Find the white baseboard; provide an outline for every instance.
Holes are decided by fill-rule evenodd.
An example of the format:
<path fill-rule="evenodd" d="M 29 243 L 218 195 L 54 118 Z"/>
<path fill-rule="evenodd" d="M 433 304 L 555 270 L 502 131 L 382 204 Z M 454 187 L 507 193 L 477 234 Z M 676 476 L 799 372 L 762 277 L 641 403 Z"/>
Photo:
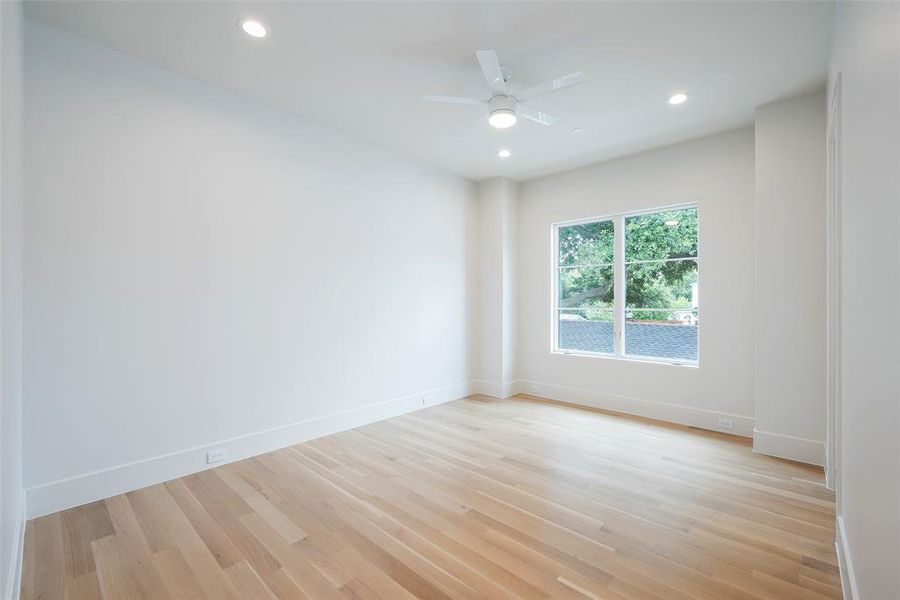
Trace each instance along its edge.
<path fill-rule="evenodd" d="M 524 393 L 561 401 L 681 424 L 716 431 L 751 437 L 756 420 L 752 417 L 644 399 L 610 394 L 570 387 L 525 380 L 518 380 L 518 391 Z M 718 426 L 720 416 L 734 421 L 734 430 L 725 430 Z"/>
<path fill-rule="evenodd" d="M 15 536 L 15 544 L 7 570 L 6 586 L 4 598 L 8 600 L 18 600 L 20 596 L 21 581 L 24 555 L 24 544 L 26 513 L 26 495 L 24 489 L 20 495 L 17 511 L 17 518 Z"/>
<path fill-rule="evenodd" d="M 847 541 L 843 518 L 840 516 L 837 517 L 837 533 L 835 545 L 841 579 L 844 600 L 859 600 L 855 575 L 849 547 Z"/>
<path fill-rule="evenodd" d="M 753 435 L 753 451 L 764 454 L 820 466 L 825 466 L 825 442 L 764 431 L 754 428 Z"/>
<path fill-rule="evenodd" d="M 477 380 L 473 382 L 474 386 L 474 393 L 490 396 L 496 398 L 504 399 L 515 395 L 518 391 L 518 381 L 513 381 L 504 383 L 481 380 Z"/>
<path fill-rule="evenodd" d="M 427 399 L 427 407 L 464 397 L 473 393 L 474 383 L 466 382 L 447 387 L 431 390 L 310 419 L 274 428 L 92 472 L 27 488 L 27 518 L 33 518 L 109 497 L 278 449 L 334 433 L 350 429 L 424 408 L 423 397 Z M 220 447 L 227 448 L 229 459 L 209 466 L 206 462 L 207 450 Z"/>

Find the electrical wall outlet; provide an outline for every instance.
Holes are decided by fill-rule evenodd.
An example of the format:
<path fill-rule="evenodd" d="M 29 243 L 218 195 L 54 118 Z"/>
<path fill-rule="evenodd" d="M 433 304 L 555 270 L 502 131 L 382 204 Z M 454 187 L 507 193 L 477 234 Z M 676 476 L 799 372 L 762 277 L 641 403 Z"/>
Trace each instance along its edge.
<path fill-rule="evenodd" d="M 220 462 L 226 459 L 228 455 L 227 449 L 223 447 L 208 450 L 207 455 L 207 463 L 210 464 Z"/>
<path fill-rule="evenodd" d="M 427 398 L 426 396 L 422 396 L 421 399 L 421 403 L 423 406 L 427 405 Z"/>
<path fill-rule="evenodd" d="M 529 391 L 534 393 L 538 393 L 542 390 L 541 389 L 540 385 L 536 384 L 529 384 L 528 389 L 529 387 Z"/>
<path fill-rule="evenodd" d="M 718 427 L 725 430 L 734 431 L 734 420 L 729 418 L 719 417 L 718 420 Z"/>

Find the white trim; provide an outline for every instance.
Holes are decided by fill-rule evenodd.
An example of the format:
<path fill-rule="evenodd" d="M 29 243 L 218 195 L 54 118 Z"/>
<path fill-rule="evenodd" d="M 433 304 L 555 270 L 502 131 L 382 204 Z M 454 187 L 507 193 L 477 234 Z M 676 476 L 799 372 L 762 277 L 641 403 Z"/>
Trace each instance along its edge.
<path fill-rule="evenodd" d="M 753 448 L 754 452 L 824 467 L 825 457 L 825 442 L 759 430 L 754 427 L 753 434 Z"/>
<path fill-rule="evenodd" d="M 695 361 L 690 361 L 675 359 L 670 359 L 659 357 L 645 357 L 638 355 L 622 355 L 611 353 L 605 353 L 576 350 L 557 350 L 550 353 L 555 355 L 576 356 L 611 359 L 620 361 L 637 362 L 670 366 L 683 366 L 696 368 L 700 365 Z"/>
<path fill-rule="evenodd" d="M 625 243 L 625 217 L 620 215 L 614 218 L 614 258 L 615 262 L 614 281 L 614 355 L 619 356 L 625 355 L 625 344 L 624 335 L 626 323 L 626 278 L 625 255 L 626 248 Z M 555 341 L 555 349 L 560 350 L 558 337 Z M 553 316 L 559 320 L 559 313 Z M 553 295 L 558 298 L 558 291 Z"/>
<path fill-rule="evenodd" d="M 844 600 L 859 600 L 859 596 L 857 584 L 848 542 L 847 541 L 843 518 L 842 516 L 838 516 L 836 520 L 837 524 L 837 533 L 835 546 L 842 586 Z"/>
<path fill-rule="evenodd" d="M 826 482 L 828 487 L 836 492 L 836 506 L 839 513 L 841 509 L 840 473 L 841 366 L 842 362 L 841 349 L 842 324 L 841 307 L 841 181 L 840 177 L 841 145 L 840 111 L 841 103 L 842 75 L 838 72 L 834 81 L 828 119 L 826 143 L 827 158 L 826 171 L 826 285 L 826 369 L 827 373 L 826 386 L 827 419 L 826 438 Z"/>
<path fill-rule="evenodd" d="M 693 261 L 699 263 L 699 254 L 694 256 L 659 259 L 650 259 L 640 260 L 624 261 L 625 266 L 641 264 L 673 262 L 684 261 Z M 623 251 L 623 257 L 624 255 L 624 249 Z"/>
<path fill-rule="evenodd" d="M 564 265 L 560 265 L 556 268 L 563 269 L 586 268 L 615 267 L 615 263 L 584 263 L 586 264 Z"/>
<path fill-rule="evenodd" d="M 424 408 L 464 397 L 472 393 L 473 382 L 467 382 L 375 403 L 274 428 L 91 472 L 32 487 L 27 489 L 27 518 L 33 518 L 130 491 L 278 449 Z M 229 459 L 211 466 L 206 463 L 207 450 L 223 446 L 227 447 Z"/>
<path fill-rule="evenodd" d="M 612 213 L 604 215 L 553 222 L 552 226 L 568 226 L 582 224 L 589 224 L 594 222 L 612 220 L 617 216 L 630 217 L 656 213 L 690 208 L 695 207 L 699 208 L 699 198 L 683 202 L 634 211 Z"/>
<path fill-rule="evenodd" d="M 638 310 L 643 311 L 686 311 L 699 312 L 698 308 L 679 307 L 675 306 L 671 306 L 667 307 L 626 307 L 626 312 Z M 609 311 L 614 311 L 614 307 L 585 307 L 558 307 L 557 311 L 582 311 L 586 310 Z M 786 306 L 791 306 L 790 304 L 786 304 Z"/>
<path fill-rule="evenodd" d="M 550 304 L 553 310 L 550 319 L 550 351 L 553 352 L 557 349 L 558 344 L 559 326 L 559 276 L 560 272 L 559 265 L 559 228 L 562 224 L 556 223 L 550 226 L 551 255 L 552 267 L 551 265 Z"/>
<path fill-rule="evenodd" d="M 501 399 L 505 399 L 514 395 L 518 392 L 518 381 L 512 381 L 503 383 L 480 380 L 473 381 L 473 392 L 479 394 Z"/>
<path fill-rule="evenodd" d="M 17 518 L 15 534 L 15 545 L 12 552 L 10 563 L 7 568 L 6 588 L 4 597 L 8 600 L 18 600 L 20 596 L 21 581 L 24 556 L 24 544 L 26 513 L 26 495 L 23 489 L 20 494 L 17 513 Z"/>
<path fill-rule="evenodd" d="M 519 380 L 518 389 L 522 393 L 584 406 L 603 409 L 716 431 L 735 434 L 740 436 L 751 437 L 756 420 L 752 417 L 646 399 L 603 393 L 594 391 L 527 380 Z M 734 421 L 734 430 L 724 430 L 718 426 L 718 417 L 725 417 Z"/>

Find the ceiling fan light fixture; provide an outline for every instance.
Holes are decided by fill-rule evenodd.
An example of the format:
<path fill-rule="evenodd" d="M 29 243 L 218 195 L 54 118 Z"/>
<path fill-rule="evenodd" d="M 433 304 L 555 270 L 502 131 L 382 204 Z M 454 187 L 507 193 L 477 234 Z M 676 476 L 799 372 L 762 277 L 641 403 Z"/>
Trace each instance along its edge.
<path fill-rule="evenodd" d="M 500 129 L 505 129 L 514 126 L 518 120 L 514 110 L 506 108 L 500 108 L 491 112 L 488 119 L 491 126 Z"/>

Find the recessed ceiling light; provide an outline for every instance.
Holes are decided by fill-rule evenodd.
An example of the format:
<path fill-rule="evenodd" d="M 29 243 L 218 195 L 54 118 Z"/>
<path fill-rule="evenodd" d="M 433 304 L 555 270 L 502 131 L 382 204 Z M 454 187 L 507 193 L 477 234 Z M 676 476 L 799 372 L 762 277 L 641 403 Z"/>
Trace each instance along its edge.
<path fill-rule="evenodd" d="M 684 103 L 688 98 L 687 94 L 682 93 L 678 93 L 673 95 L 668 99 L 668 103 L 672 105 L 676 105 Z"/>
<path fill-rule="evenodd" d="M 516 124 L 517 118 L 515 111 L 511 109 L 501 108 L 491 112 L 489 116 L 489 121 L 490 125 L 496 128 L 501 129 L 509 128 Z"/>
<path fill-rule="evenodd" d="M 259 21 L 252 19 L 242 19 L 240 22 L 240 29 L 252 37 L 259 38 L 264 38 L 267 34 L 267 30 Z"/>
<path fill-rule="evenodd" d="M 511 156 L 511 152 L 507 149 L 501 149 L 498 153 L 499 157 L 504 159 L 509 157 Z"/>

